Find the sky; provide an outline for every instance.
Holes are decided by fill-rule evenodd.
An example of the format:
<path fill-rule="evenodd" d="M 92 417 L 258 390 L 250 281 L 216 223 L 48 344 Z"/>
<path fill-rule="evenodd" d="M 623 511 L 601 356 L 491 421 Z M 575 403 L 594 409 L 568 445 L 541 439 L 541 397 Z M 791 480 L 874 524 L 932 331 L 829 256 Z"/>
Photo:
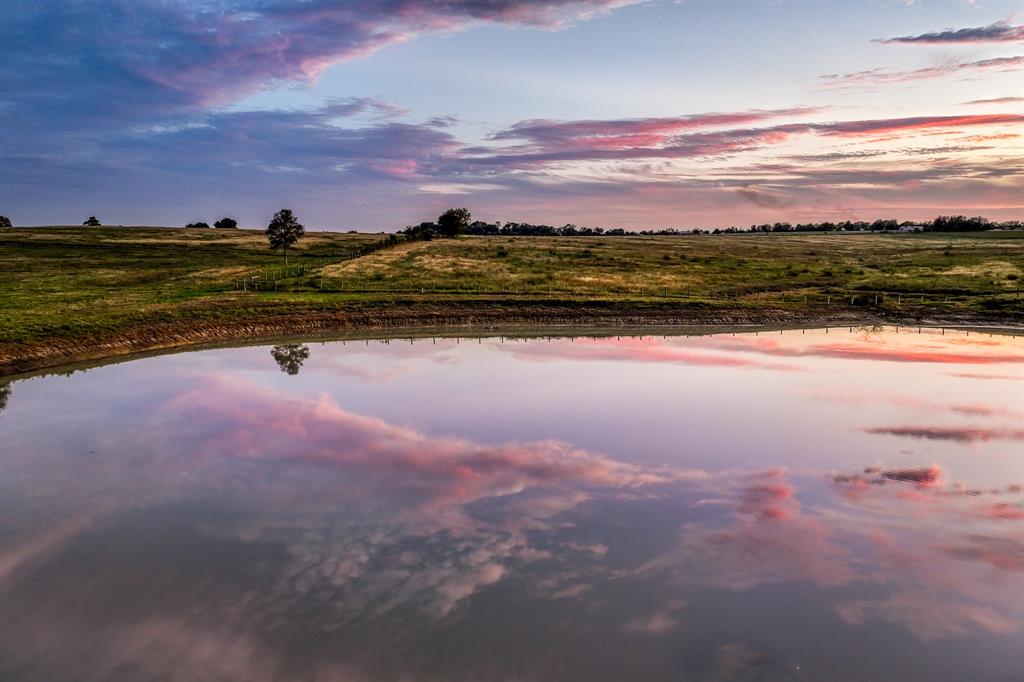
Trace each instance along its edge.
<path fill-rule="evenodd" d="M 783 221 L 922 219 L 959 212 L 999 220 L 1024 218 L 1024 13 L 1019 2 L 940 0 L 837 2 L 712 2 L 655 0 L 6 0 L 0 3 L 0 211 L 17 225 L 78 224 L 93 214 L 106 224 L 176 225 L 233 215 L 245 226 L 263 227 L 278 208 L 291 207 L 308 229 L 389 231 L 435 217 L 448 206 L 466 206 L 476 219 L 643 229 L 709 227 Z"/>

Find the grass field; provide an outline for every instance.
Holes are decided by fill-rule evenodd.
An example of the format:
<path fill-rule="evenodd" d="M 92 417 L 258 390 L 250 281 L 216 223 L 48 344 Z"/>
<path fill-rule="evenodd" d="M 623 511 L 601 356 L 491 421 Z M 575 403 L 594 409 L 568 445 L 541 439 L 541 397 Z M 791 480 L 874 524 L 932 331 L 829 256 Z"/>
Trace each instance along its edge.
<path fill-rule="evenodd" d="M 736 320 L 771 309 L 793 317 L 839 316 L 924 317 L 1018 323 L 1024 316 L 1019 290 L 1024 272 L 1024 232 L 997 232 L 966 234 L 776 234 L 656 237 L 472 237 L 401 244 L 347 260 L 357 249 L 380 242 L 382 235 L 311 233 L 291 252 L 293 267 L 285 273 L 280 255 L 269 251 L 262 233 L 242 230 L 155 228 L 27 228 L 0 231 L 0 353 L 9 357 L 35 345 L 57 341 L 98 342 L 131 329 L 224 323 L 402 309 L 415 319 L 418 310 L 458 314 L 484 304 L 510 310 L 531 305 L 559 306 L 563 316 L 575 309 L 602 306 L 620 311 L 651 310 L 699 311 L 703 316 L 726 311 Z M 254 291 L 252 276 L 262 277 Z"/>
<path fill-rule="evenodd" d="M 747 298 L 758 293 L 819 293 L 830 290 L 845 290 L 935 295 L 982 295 L 1015 292 L 1024 273 L 1024 232 L 997 232 L 966 236 L 838 234 L 783 235 L 774 234 L 668 237 L 482 237 L 414 243 L 328 268 L 324 271 L 325 286 L 332 289 L 379 288 L 448 291 L 511 292 L 558 295 L 575 292 L 602 296 L 648 297 Z"/>
<path fill-rule="evenodd" d="M 29 341 L 57 336 L 102 334 L 131 324 L 189 316 L 191 310 L 239 303 L 230 290 L 235 279 L 281 264 L 281 256 L 268 250 L 265 237 L 260 232 L 241 230 L 147 228 L 32 228 L 0 231 L 0 341 Z M 312 233 L 295 249 L 291 259 L 296 262 L 315 254 L 323 258 L 348 254 L 354 248 L 379 241 L 381 235 L 326 233 Z"/>

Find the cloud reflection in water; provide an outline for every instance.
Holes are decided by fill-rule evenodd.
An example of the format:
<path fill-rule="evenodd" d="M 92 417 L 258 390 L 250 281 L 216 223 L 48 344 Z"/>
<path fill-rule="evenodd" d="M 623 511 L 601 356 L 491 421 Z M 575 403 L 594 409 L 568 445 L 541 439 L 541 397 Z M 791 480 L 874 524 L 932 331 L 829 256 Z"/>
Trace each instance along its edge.
<path fill-rule="evenodd" d="M 1019 637 L 1024 614 L 1014 590 L 1024 575 L 1020 470 L 1006 469 L 1003 485 L 973 485 L 940 461 L 879 450 L 866 465 L 846 470 L 827 458 L 818 467 L 714 467 L 712 457 L 691 458 L 689 441 L 677 440 L 678 456 L 656 466 L 549 438 L 498 443 L 442 434 L 347 409 L 335 395 L 303 388 L 318 370 L 314 361 L 296 380 L 274 373 L 289 389 L 227 366 L 191 376 L 156 374 L 127 417 L 110 401 L 94 429 L 71 429 L 43 439 L 39 429 L 8 430 L 4 496 L 13 513 L 1 517 L 4 569 L 0 579 L 0 614 L 20 625 L 8 638 L 14 655 L 3 670 L 29 669 L 55 677 L 85 671 L 97 679 L 148 679 L 361 680 L 501 679 L 516 671 L 524 679 L 613 679 L 627 671 L 706 679 L 785 679 L 797 661 L 787 645 L 767 641 L 749 617 L 771 607 L 782 630 L 802 633 L 812 648 L 840 632 L 854 652 L 868 645 L 880 625 L 897 629 L 891 644 L 924 659 L 962 652 L 950 643 Z M 650 350 L 656 344 L 590 341 L 482 348 L 458 356 L 465 365 L 495 358 L 599 359 L 680 364 L 688 372 L 695 355 Z M 946 419 L 1004 419 L 1020 407 L 993 402 L 967 415 L 945 409 Z M 920 411 L 955 402 L 938 396 L 894 406 Z M 794 372 L 798 395 L 813 395 L 814 372 Z M 838 403 L 851 412 L 841 435 L 874 400 Z M 713 370 L 745 373 L 759 364 L 725 363 Z M 734 344 L 728 339 L 697 339 L 697 345 Z M 28 383 L 17 408 L 36 399 Z M 683 653 L 695 641 L 708 655 Z M 769 442 L 759 459 L 778 458 Z M 747 627 L 727 620 L 731 612 L 744 617 Z M 802 665 L 813 666 L 813 653 L 802 652 Z M 566 410 L 565 418 L 595 419 Z M 624 425 L 636 416 L 621 410 Z"/>

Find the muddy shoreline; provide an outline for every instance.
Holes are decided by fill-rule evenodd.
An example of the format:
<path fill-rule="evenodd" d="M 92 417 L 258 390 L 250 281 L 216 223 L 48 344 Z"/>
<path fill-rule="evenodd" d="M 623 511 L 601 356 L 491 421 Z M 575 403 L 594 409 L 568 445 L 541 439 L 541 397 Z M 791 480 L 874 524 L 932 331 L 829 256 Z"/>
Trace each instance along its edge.
<path fill-rule="evenodd" d="M 818 314 L 780 309 L 748 310 L 702 310 L 671 308 L 618 309 L 540 306 L 458 308 L 417 310 L 384 307 L 375 310 L 341 311 L 320 314 L 282 315 L 245 320 L 217 322 L 187 320 L 135 327 L 95 338 L 54 338 L 37 342 L 0 344 L 0 377 L 8 378 L 83 363 L 93 365 L 133 357 L 216 346 L 247 345 L 299 338 L 314 340 L 342 339 L 356 335 L 360 338 L 462 335 L 547 335 L 562 336 L 632 332 L 641 333 L 710 333 L 716 331 L 761 328 L 789 328 L 835 326 L 892 325 L 988 329 L 1014 333 L 1024 332 L 1024 323 L 974 315 L 954 317 L 887 317 L 869 311 L 849 310 Z"/>

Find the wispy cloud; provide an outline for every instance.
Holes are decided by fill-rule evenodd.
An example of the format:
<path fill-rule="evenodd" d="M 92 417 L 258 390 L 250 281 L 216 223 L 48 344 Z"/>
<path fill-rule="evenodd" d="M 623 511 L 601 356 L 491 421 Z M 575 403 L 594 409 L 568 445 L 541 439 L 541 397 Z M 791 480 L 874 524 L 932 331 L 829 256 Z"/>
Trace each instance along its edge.
<path fill-rule="evenodd" d="M 981 427 L 965 427 L 923 426 L 912 425 L 908 426 L 875 427 L 862 429 L 865 433 L 927 440 L 946 441 L 965 444 L 969 443 L 996 440 L 1024 441 L 1024 430 Z"/>
<path fill-rule="evenodd" d="M 978 99 L 961 102 L 962 105 L 975 105 L 998 104 L 1015 104 L 1024 102 L 1024 97 L 1012 96 L 1006 96 L 1008 97 L 1003 97 L 983 99 Z"/>
<path fill-rule="evenodd" d="M 936 45 L 1016 42 L 1024 40 L 1024 25 L 1018 26 L 1012 25 L 1006 21 L 999 21 L 986 26 L 956 29 L 947 29 L 940 31 L 914 35 L 901 36 L 883 39 L 877 39 L 873 42 L 884 44 Z"/>
<path fill-rule="evenodd" d="M 821 76 L 821 87 L 827 89 L 844 89 L 860 87 L 871 87 L 888 84 L 913 82 L 940 78 L 953 75 L 974 75 L 986 72 L 1003 72 L 1019 70 L 1024 64 L 1024 57 L 1019 56 L 999 57 L 966 62 L 949 61 L 940 65 L 911 70 L 900 71 L 878 68 L 854 72 L 828 74 Z"/>

